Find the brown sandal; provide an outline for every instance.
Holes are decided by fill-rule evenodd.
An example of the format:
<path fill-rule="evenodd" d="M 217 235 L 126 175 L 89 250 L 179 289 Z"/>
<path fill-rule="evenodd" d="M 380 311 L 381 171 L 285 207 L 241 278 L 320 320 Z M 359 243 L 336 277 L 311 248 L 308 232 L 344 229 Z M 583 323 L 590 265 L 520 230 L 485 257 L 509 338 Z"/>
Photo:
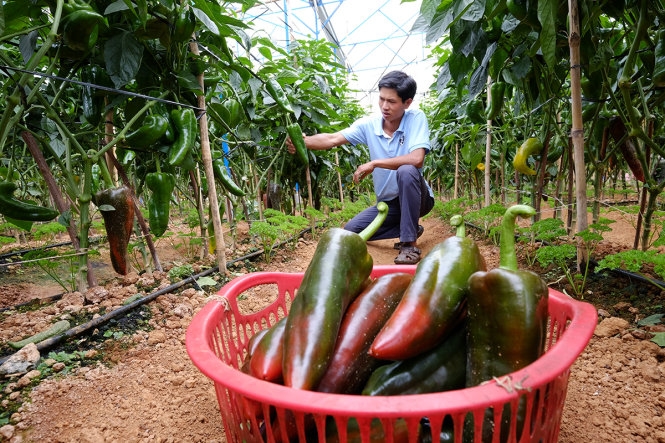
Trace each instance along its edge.
<path fill-rule="evenodd" d="M 418 225 L 417 232 L 417 238 L 419 238 L 423 235 L 424 231 L 424 227 L 422 225 Z M 393 249 L 400 250 L 403 244 L 402 242 L 395 242 L 393 248 L 395 248 Z"/>
<path fill-rule="evenodd" d="M 402 246 L 398 255 L 393 262 L 396 264 L 417 264 L 420 260 L 421 250 L 414 246 Z"/>

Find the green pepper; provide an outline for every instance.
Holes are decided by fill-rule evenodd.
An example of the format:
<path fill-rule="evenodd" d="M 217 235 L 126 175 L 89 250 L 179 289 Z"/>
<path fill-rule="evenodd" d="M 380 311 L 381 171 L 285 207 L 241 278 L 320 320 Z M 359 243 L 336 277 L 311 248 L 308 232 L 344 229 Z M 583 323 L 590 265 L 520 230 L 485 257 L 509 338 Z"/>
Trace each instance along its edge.
<path fill-rule="evenodd" d="M 99 191 L 94 195 L 94 203 L 98 206 L 103 218 L 109 244 L 111 262 L 114 269 L 118 274 L 126 275 L 128 271 L 127 262 L 127 249 L 133 226 L 134 212 L 134 204 L 132 192 L 127 186 L 123 186 L 116 188 L 112 188 Z"/>
<path fill-rule="evenodd" d="M 308 154 L 301 127 L 298 123 L 293 123 L 286 126 L 287 133 L 293 144 L 295 148 L 297 157 L 303 165 L 308 166 L 309 162 Z"/>
<path fill-rule="evenodd" d="M 174 21 L 173 30 L 171 37 L 172 42 L 179 43 L 187 42 L 191 39 L 196 26 L 196 18 L 192 9 L 190 8 L 181 8 L 176 12 L 176 16 Z"/>
<path fill-rule="evenodd" d="M 84 119 L 92 126 L 96 127 L 101 122 L 104 99 L 102 95 L 98 94 L 95 89 L 90 85 L 87 84 L 83 86 L 82 97 L 82 109 Z M 99 75 L 95 72 L 98 70 L 98 66 L 86 66 L 81 73 L 81 80 L 86 83 L 95 84 Z"/>
<path fill-rule="evenodd" d="M 169 127 L 169 122 L 167 118 L 163 116 L 155 114 L 152 114 L 145 117 L 142 125 L 137 129 L 126 135 L 125 139 L 131 148 L 148 148 L 164 137 Z"/>
<path fill-rule="evenodd" d="M 502 108 L 506 86 L 505 82 L 493 82 L 490 87 L 490 99 L 486 111 L 486 120 L 494 120 L 498 115 Z"/>
<path fill-rule="evenodd" d="M 396 273 L 382 275 L 376 279 L 364 290 L 357 297 L 349 306 L 343 317 L 334 351 L 329 365 L 316 390 L 322 392 L 352 394 L 356 394 L 361 391 L 373 369 L 384 362 L 374 358 L 367 352 L 374 338 L 390 316 L 401 299 L 404 292 L 412 279 L 412 275 L 408 273 Z"/>
<path fill-rule="evenodd" d="M 464 322 L 455 328 L 448 337 L 432 349 L 409 359 L 396 361 L 379 367 L 373 372 L 362 391 L 363 395 L 379 396 L 392 395 L 404 395 L 440 392 L 464 388 L 466 379 L 466 326 Z"/>
<path fill-rule="evenodd" d="M 244 196 L 245 192 L 234 181 L 228 171 L 222 159 L 218 157 L 218 159 L 213 160 L 213 170 L 215 178 L 219 180 L 224 188 L 232 194 L 236 196 Z"/>
<path fill-rule="evenodd" d="M 535 175 L 536 171 L 528 166 L 527 161 L 528 157 L 540 152 L 542 150 L 543 146 L 539 139 L 534 137 L 531 137 L 524 141 L 517 151 L 513 159 L 513 165 L 516 171 L 528 175 Z"/>
<path fill-rule="evenodd" d="M 466 113 L 471 122 L 475 124 L 481 124 L 486 123 L 487 120 L 484 115 L 484 108 L 482 100 L 478 97 L 467 103 L 466 108 Z"/>
<path fill-rule="evenodd" d="M 189 108 L 173 109 L 170 114 L 176 134 L 176 138 L 169 150 L 168 157 L 168 161 L 171 166 L 181 166 L 187 158 L 187 155 L 191 152 L 196 140 L 197 132 L 197 121 L 193 109 Z"/>
<path fill-rule="evenodd" d="M 466 301 L 468 291 L 467 280 L 474 272 L 486 269 L 484 260 L 476 243 L 470 237 L 466 237 L 462 217 L 458 215 L 451 218 L 451 223 L 457 227 L 456 235 L 448 238 L 436 245 L 417 265 L 412 282 L 406 290 L 400 303 L 375 339 L 370 349 L 370 354 L 376 358 L 387 360 L 404 360 L 430 350 L 443 340 L 464 317 Z"/>
<path fill-rule="evenodd" d="M 21 221 L 48 221 L 52 220 L 59 215 L 58 211 L 50 208 L 22 201 L 16 199 L 13 195 L 17 188 L 15 183 L 7 181 L 0 183 L 0 214 L 13 219 Z"/>
<path fill-rule="evenodd" d="M 330 361 L 344 313 L 351 302 L 366 285 L 373 267 L 373 258 L 367 251 L 366 240 L 372 236 L 385 219 L 388 208 L 386 202 L 380 202 L 376 205 L 379 211 L 374 221 L 364 230 L 358 234 L 339 228 L 331 228 L 322 235 L 291 306 L 287 319 L 284 341 L 284 359 L 283 364 L 284 384 L 292 388 L 312 390 L 318 385 Z"/>
<path fill-rule="evenodd" d="M 252 353 L 249 365 L 250 375 L 260 379 L 277 383 L 282 380 L 282 367 L 284 343 L 284 334 L 286 322 L 286 316 L 272 326 L 268 330 L 256 344 Z"/>
<path fill-rule="evenodd" d="M 99 33 L 100 27 L 109 27 L 105 17 L 88 7 L 85 8 L 75 9 L 70 13 L 64 16 L 63 21 L 63 40 L 67 46 L 76 51 L 85 52 L 89 50 L 96 44 Z"/>
<path fill-rule="evenodd" d="M 267 81 L 265 85 L 267 90 L 269 94 L 280 108 L 284 111 L 291 113 L 295 112 L 294 111 L 288 98 L 284 90 L 281 85 L 275 77 L 270 77 Z"/>
<path fill-rule="evenodd" d="M 652 82 L 655 87 L 665 87 L 665 29 L 661 29 L 657 34 L 657 41 L 656 46 L 654 50 L 654 56 L 655 60 L 654 65 L 655 67 L 652 76 Z"/>
<path fill-rule="evenodd" d="M 164 172 L 154 172 L 146 174 L 145 181 L 147 188 L 151 191 L 151 195 L 148 201 L 148 219 L 151 232 L 157 237 L 161 237 L 167 229 L 169 222 L 170 203 L 175 185 L 175 178 L 172 174 Z"/>
<path fill-rule="evenodd" d="M 467 367 L 466 386 L 471 387 L 521 369 L 537 360 L 545 351 L 548 317 L 548 286 L 534 271 L 519 270 L 515 248 L 514 230 L 516 217 L 530 217 L 536 214 L 535 208 L 525 205 L 516 205 L 506 209 L 500 229 L 500 258 L 499 267 L 490 271 L 474 273 L 469 279 L 467 334 Z M 507 428 L 510 424 L 510 409 L 505 408 L 501 421 L 502 435 L 507 436 Z M 524 402 L 520 401 L 516 418 L 519 434 L 524 423 Z M 483 429 L 491 432 L 494 414 L 488 409 Z M 483 441 L 491 440 L 492 435 L 483 435 Z"/>

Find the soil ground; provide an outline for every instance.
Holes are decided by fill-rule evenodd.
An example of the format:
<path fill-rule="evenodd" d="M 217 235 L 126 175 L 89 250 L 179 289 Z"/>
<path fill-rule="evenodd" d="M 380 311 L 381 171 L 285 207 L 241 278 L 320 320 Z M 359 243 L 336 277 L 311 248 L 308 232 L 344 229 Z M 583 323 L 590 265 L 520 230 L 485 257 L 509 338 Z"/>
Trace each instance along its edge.
<path fill-rule="evenodd" d="M 66 373 L 62 372 L 39 382 L 21 401 L 21 378 L 15 377 L 2 393 L 3 407 L 18 398 L 23 404 L 0 433 L 0 442 L 226 442 L 212 383 L 192 364 L 185 350 L 185 334 L 193 316 L 216 294 L 188 287 L 183 291 L 162 295 L 148 305 L 151 315 L 144 327 L 119 339 L 110 338 L 94 346 L 82 336 L 74 346 L 91 358 Z M 665 442 L 665 351 L 649 340 L 649 332 L 637 327 L 636 321 L 665 305 L 663 291 L 633 289 L 632 283 L 604 277 L 589 282 L 585 300 L 595 305 L 603 322 L 585 350 L 572 367 L 559 441 L 563 443 L 592 442 Z M 74 317 L 83 304 L 90 305 L 95 296 L 88 293 L 83 295 L 67 294 L 60 300 L 36 311 L 16 312 L 0 317 L 0 342 L 15 340 L 44 329 L 54 317 Z M 162 288 L 170 284 L 164 273 L 138 275 L 133 273 L 123 278 L 114 275 L 103 254 L 97 266 L 104 291 L 97 293 L 97 304 L 113 309 L 145 285 L 161 281 Z M 0 307 L 8 307 L 34 298 L 57 294 L 63 290 L 39 275 L 38 268 L 28 274 L 0 274 Z M 294 272 L 305 271 L 316 247 L 316 241 L 305 236 L 293 250 L 284 249 L 268 264 L 257 260 L 251 270 Z M 602 254 L 632 246 L 634 229 L 630 220 L 618 215 L 598 252 Z M 427 217 L 421 221 L 426 230 L 418 243 L 424 254 L 453 232 L 438 217 Z M 397 251 L 392 248 L 394 239 L 367 243 L 375 264 L 392 264 Z M 174 248 L 172 242 L 161 240 L 158 244 L 162 263 L 167 267 L 189 261 L 181 248 Z M 482 241 L 481 248 L 489 269 L 498 266 L 498 247 Z M 247 268 L 232 266 L 231 273 L 246 273 Z M 238 251 L 229 250 L 229 255 L 238 255 Z"/>

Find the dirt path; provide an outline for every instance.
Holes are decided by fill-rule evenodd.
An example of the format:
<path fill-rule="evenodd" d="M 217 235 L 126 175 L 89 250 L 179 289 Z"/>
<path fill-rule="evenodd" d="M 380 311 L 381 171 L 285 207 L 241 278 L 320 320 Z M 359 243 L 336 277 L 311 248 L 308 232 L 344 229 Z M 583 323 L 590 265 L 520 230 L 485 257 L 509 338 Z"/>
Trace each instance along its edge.
<path fill-rule="evenodd" d="M 213 294 L 188 289 L 182 293 L 160 296 L 152 305 L 151 332 L 139 332 L 118 342 L 106 356 L 109 363 L 79 368 L 71 373 L 59 375 L 39 384 L 12 420 L 11 434 L 6 426 L 2 442 L 225 442 L 225 438 L 212 383 L 193 366 L 185 352 L 185 332 L 193 316 Z M 595 337 L 573 367 L 561 428 L 560 443 L 594 442 L 613 443 L 638 442 L 665 442 L 665 352 L 652 342 L 635 338 L 630 325 L 606 337 Z M 283 251 L 265 270 L 291 272 L 304 271 L 315 249 L 315 241 L 300 241 L 295 251 Z M 418 242 L 424 254 L 452 232 L 436 217 L 424 219 L 425 233 Z M 391 248 L 394 241 L 369 242 L 369 250 L 376 264 L 391 264 L 397 252 Z M 497 248 L 490 245 L 481 247 L 490 268 L 497 265 Z M 110 290 L 106 298 L 110 306 L 119 304 L 128 291 L 117 294 Z M 42 320 L 35 315 L 16 318 L 15 323 L 30 323 L 36 327 Z M 52 315 L 64 315 L 66 304 L 60 303 L 53 308 Z M 9 331 L 13 326 L 4 322 L 0 330 Z M 7 339 L 7 333 L 3 331 L 1 339 Z"/>

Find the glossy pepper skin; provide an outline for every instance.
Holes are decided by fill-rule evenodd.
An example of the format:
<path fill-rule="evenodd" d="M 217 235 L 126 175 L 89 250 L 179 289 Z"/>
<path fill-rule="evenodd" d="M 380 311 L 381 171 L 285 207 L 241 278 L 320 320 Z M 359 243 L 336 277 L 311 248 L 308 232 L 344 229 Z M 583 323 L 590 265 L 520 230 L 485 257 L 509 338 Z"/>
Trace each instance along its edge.
<path fill-rule="evenodd" d="M 294 146 L 296 151 L 296 155 L 298 159 L 303 165 L 308 166 L 309 162 L 308 154 L 301 127 L 298 123 L 293 123 L 286 126 L 287 133 L 291 140 Z"/>
<path fill-rule="evenodd" d="M 67 14 L 62 18 L 63 27 L 63 40 L 67 46 L 76 51 L 84 52 L 90 50 L 96 43 L 98 38 L 100 27 L 106 29 L 108 25 L 105 17 L 95 11 L 87 4 L 80 2 L 70 2 L 71 8 L 71 12 L 67 13 L 67 7 L 62 10 Z"/>
<path fill-rule="evenodd" d="M 169 222 L 170 204 L 173 191 L 175 187 L 175 178 L 172 174 L 163 172 L 153 172 L 147 174 L 145 180 L 146 186 L 151 192 L 148 202 L 148 219 L 151 232 L 157 237 L 161 237 L 168 227 Z"/>
<path fill-rule="evenodd" d="M 82 92 L 82 109 L 84 119 L 92 126 L 97 126 L 101 122 L 104 100 L 103 95 L 97 94 L 94 88 L 88 85 L 84 85 Z M 81 70 L 81 80 L 86 83 L 97 84 L 99 75 L 97 73 L 98 69 L 97 66 L 87 66 Z"/>
<path fill-rule="evenodd" d="M 276 78 L 270 77 L 266 83 L 265 86 L 269 94 L 281 109 L 286 112 L 293 113 L 294 111 L 288 98 L 284 90 L 281 85 Z"/>
<path fill-rule="evenodd" d="M 379 210 L 377 218 L 362 232 L 358 234 L 339 228 L 332 228 L 322 234 L 311 261 L 306 270 L 287 317 L 284 345 L 283 376 L 285 385 L 297 389 L 314 390 L 319 383 L 330 362 L 344 313 L 351 302 L 367 284 L 373 265 L 373 259 L 367 251 L 366 240 L 374 234 L 387 215 L 387 204 L 381 202 L 376 206 Z"/>
<path fill-rule="evenodd" d="M 394 312 L 375 339 L 369 352 L 375 358 L 387 360 L 402 360 L 414 357 L 435 347 L 455 326 L 460 320 L 465 308 L 468 291 L 467 283 L 469 276 L 478 271 L 486 269 L 484 260 L 476 243 L 470 238 L 466 236 L 461 216 L 455 216 L 450 220 L 457 228 L 457 234 L 436 245 L 418 264 L 412 281 Z"/>
<path fill-rule="evenodd" d="M 232 194 L 236 196 L 244 196 L 245 194 L 241 187 L 236 184 L 229 173 L 222 159 L 218 157 L 218 159 L 213 160 L 213 170 L 215 178 L 220 181 L 223 187 Z"/>
<path fill-rule="evenodd" d="M 114 269 L 118 274 L 126 275 L 128 271 L 127 264 L 127 249 L 133 226 L 134 212 L 134 205 L 131 190 L 125 186 L 102 190 L 96 193 L 94 197 L 94 203 L 98 206 L 103 217 L 109 243 L 111 261 Z"/>
<path fill-rule="evenodd" d="M 535 215 L 535 209 L 526 205 L 516 205 L 507 209 L 501 227 L 499 267 L 487 272 L 477 272 L 469 278 L 467 333 L 467 359 L 466 386 L 471 387 L 518 370 L 532 363 L 544 353 L 547 333 L 548 311 L 548 286 L 538 275 L 528 270 L 518 270 L 514 234 L 516 217 L 529 217 Z M 516 418 L 518 434 L 521 431 L 525 419 L 524 402 L 520 400 Z M 504 409 L 501 421 L 502 435 L 506 435 L 511 422 L 510 410 Z M 485 416 L 484 430 L 499 429 L 493 425 L 493 414 L 490 410 Z M 491 441 L 492 435 L 484 432 L 483 441 Z"/>
<path fill-rule="evenodd" d="M 379 367 L 371 375 L 362 391 L 362 395 L 404 395 L 440 392 L 464 388 L 466 380 L 466 325 L 463 321 L 451 333 L 448 337 L 431 350 L 409 359 L 396 361 Z"/>
<path fill-rule="evenodd" d="M 13 195 L 17 188 L 16 184 L 7 181 L 0 183 L 0 214 L 20 221 L 48 221 L 52 220 L 58 216 L 59 212 L 51 208 L 21 201 L 16 199 Z"/>
<path fill-rule="evenodd" d="M 171 166 L 180 166 L 184 164 L 188 156 L 191 152 L 196 140 L 198 124 L 193 109 L 189 108 L 180 108 L 171 111 L 171 119 L 175 130 L 176 138 L 170 148 L 168 154 L 168 161 Z"/>
<path fill-rule="evenodd" d="M 499 114 L 502 108 L 506 85 L 504 82 L 493 82 L 490 87 L 490 99 L 486 111 L 486 120 L 494 120 Z"/>
<path fill-rule="evenodd" d="M 361 391 L 373 369 L 385 362 L 376 359 L 369 355 L 368 351 L 376 335 L 395 309 L 412 279 L 412 275 L 407 273 L 391 273 L 379 277 L 363 290 L 349 306 L 343 318 L 331 361 L 316 390 L 321 392 L 351 394 L 357 394 Z"/>
<path fill-rule="evenodd" d="M 128 134 L 125 138 L 130 147 L 135 148 L 147 148 L 158 142 L 166 134 L 169 129 L 169 122 L 167 118 L 163 116 L 154 114 L 145 117 L 142 125 L 137 129 Z"/>
<path fill-rule="evenodd" d="M 284 334 L 286 322 L 286 317 L 284 317 L 267 330 L 267 331 L 256 344 L 252 352 L 249 365 L 250 374 L 255 377 L 260 379 L 277 383 L 282 381 L 282 367 L 284 343 Z"/>
<path fill-rule="evenodd" d="M 528 166 L 527 160 L 529 156 L 539 153 L 543 148 L 542 142 L 537 137 L 531 137 L 524 141 L 517 151 L 513 159 L 513 165 L 516 171 L 528 175 L 535 175 L 536 171 Z"/>
<path fill-rule="evenodd" d="M 481 98 L 475 98 L 467 103 L 466 110 L 467 116 L 472 123 L 477 124 L 482 124 L 486 123 L 486 119 L 484 113 L 484 107 Z"/>
<path fill-rule="evenodd" d="M 501 226 L 500 249 L 500 267 L 487 272 L 477 272 L 469 278 L 468 314 L 469 342 L 469 361 L 467 386 L 474 386 L 483 382 L 519 369 L 531 363 L 541 356 L 544 351 L 547 329 L 548 307 L 548 287 L 538 275 L 531 271 L 518 269 L 515 249 L 514 230 L 516 217 L 529 217 L 535 215 L 535 210 L 527 205 L 516 205 L 507 209 Z"/>
<path fill-rule="evenodd" d="M 173 31 L 171 37 L 171 41 L 175 43 L 182 43 L 190 40 L 195 29 L 196 25 L 196 18 L 192 9 L 190 8 L 180 8 L 176 13 L 173 26 Z"/>
<path fill-rule="evenodd" d="M 620 151 L 629 168 L 635 177 L 636 180 L 643 182 L 645 181 L 645 176 L 644 169 L 637 155 L 637 147 L 633 138 L 626 135 L 628 131 L 621 117 L 616 116 L 611 118 L 608 127 L 609 133 L 612 138 L 618 145 Z"/>

